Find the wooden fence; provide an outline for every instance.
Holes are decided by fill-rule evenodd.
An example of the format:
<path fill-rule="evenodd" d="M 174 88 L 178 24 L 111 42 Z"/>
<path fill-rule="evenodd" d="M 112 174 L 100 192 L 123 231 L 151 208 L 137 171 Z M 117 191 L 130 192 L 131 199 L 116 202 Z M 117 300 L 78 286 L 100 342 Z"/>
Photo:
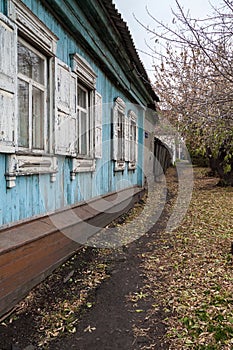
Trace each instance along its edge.
<path fill-rule="evenodd" d="M 156 138 L 154 138 L 154 174 L 155 180 L 165 173 L 168 167 L 171 166 L 172 162 L 172 156 L 171 151 L 168 146 L 163 143 L 160 139 Z"/>

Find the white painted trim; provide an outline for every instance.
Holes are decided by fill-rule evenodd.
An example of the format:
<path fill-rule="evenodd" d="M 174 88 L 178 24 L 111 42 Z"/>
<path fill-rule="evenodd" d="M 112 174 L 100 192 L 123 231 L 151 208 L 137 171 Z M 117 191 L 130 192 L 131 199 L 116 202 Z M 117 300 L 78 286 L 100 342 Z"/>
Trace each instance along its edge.
<path fill-rule="evenodd" d="M 56 173 L 58 170 L 57 158 L 52 156 L 45 156 L 19 155 L 13 154 L 15 155 L 9 155 L 7 158 L 7 165 L 6 176 L 12 176 L 10 177 L 25 175 L 39 174 L 48 173 Z"/>
<path fill-rule="evenodd" d="M 116 160 L 114 166 L 114 171 L 123 171 L 125 168 L 125 161 L 120 161 Z"/>
<path fill-rule="evenodd" d="M 128 113 L 129 119 L 129 157 L 128 170 L 135 170 L 137 165 L 137 157 L 138 139 L 138 129 L 137 120 L 137 116 L 134 111 L 130 110 Z M 134 140 L 132 140 L 132 136 L 130 133 L 132 123 L 135 125 L 136 129 L 136 139 Z M 131 151 L 132 141 L 135 141 L 134 147 L 135 147 L 134 151 L 135 157 L 135 159 L 130 159 L 131 157 Z"/>
<path fill-rule="evenodd" d="M 136 162 L 134 161 L 130 161 L 128 165 L 128 170 L 135 170 L 136 168 Z"/>
<path fill-rule="evenodd" d="M 77 158 L 73 160 L 74 168 L 74 172 L 95 171 L 94 148 L 94 122 L 95 88 L 96 80 L 97 76 L 95 72 L 87 61 L 82 57 L 76 53 L 71 55 L 70 54 L 72 71 L 76 74 L 78 83 L 76 84 L 85 91 L 89 100 L 89 104 L 86 109 L 81 108 L 77 102 L 77 110 L 78 114 L 77 118 L 78 122 L 77 130 L 79 142 Z M 80 154 L 81 144 L 81 130 L 79 129 L 79 125 L 80 111 L 87 113 L 87 117 L 88 119 L 86 125 L 87 131 L 87 154 Z M 90 139 L 89 136 L 89 132 L 90 134 Z"/>
<path fill-rule="evenodd" d="M 95 92 L 95 97 L 94 116 L 95 129 L 94 127 L 95 134 L 94 153 L 95 158 L 102 158 L 102 127 L 103 129 L 102 122 L 103 107 L 102 104 L 102 96 L 97 92 Z"/>
<path fill-rule="evenodd" d="M 43 22 L 38 19 L 30 9 L 19 0 L 8 0 L 8 10 L 9 18 L 17 24 L 19 32 L 21 32 L 28 38 L 34 42 L 42 48 L 48 53 L 55 55 L 56 53 L 56 49 L 58 38 Z"/>
<path fill-rule="evenodd" d="M 113 111 L 113 123 L 112 121 L 113 127 L 113 133 L 112 146 L 113 152 L 112 157 L 114 161 L 115 159 L 114 167 L 114 171 L 123 171 L 125 168 L 125 144 L 122 144 L 123 152 L 124 152 L 123 157 L 123 159 L 117 159 L 118 157 L 118 133 L 119 129 L 118 124 L 118 114 L 120 113 L 122 120 L 122 129 L 123 127 L 121 142 L 123 143 L 125 135 L 125 111 L 126 105 L 124 101 L 119 97 L 117 97 L 114 104 Z"/>
<path fill-rule="evenodd" d="M 137 116 L 134 111 L 130 110 L 128 113 L 129 119 L 130 119 L 134 122 L 137 123 Z"/>
<path fill-rule="evenodd" d="M 71 179 L 72 180 L 74 180 L 75 177 L 74 174 L 82 172 L 94 172 L 96 168 L 96 163 L 95 159 L 81 159 L 73 158 L 72 161 Z"/>
<path fill-rule="evenodd" d="M 71 60 L 71 65 L 72 69 L 77 75 L 79 79 L 89 87 L 93 89 L 95 88 L 96 81 L 97 75 L 87 61 L 82 57 L 76 53 L 71 55 L 70 54 Z"/>
<path fill-rule="evenodd" d="M 18 148 L 25 151 L 30 150 L 35 153 L 43 153 L 48 150 L 47 137 L 48 133 L 47 122 L 48 115 L 47 108 L 47 96 L 48 92 L 47 69 L 47 57 L 42 54 L 36 49 L 27 42 L 21 38 L 18 38 L 18 42 L 22 44 L 26 48 L 34 53 L 43 60 L 44 72 L 44 84 L 39 83 L 23 74 L 18 72 L 18 79 L 19 79 L 29 84 L 29 139 L 29 143 L 28 148 L 18 145 Z M 32 88 L 35 87 L 44 93 L 43 116 L 44 116 L 43 121 L 43 135 L 41 135 L 43 142 L 43 148 L 39 149 L 33 148 L 32 141 L 33 130 L 32 125 L 33 120 L 32 111 Z M 18 117 L 19 119 L 19 115 L 17 113 Z"/>
<path fill-rule="evenodd" d="M 117 97 L 115 101 L 115 108 L 116 108 L 122 112 L 123 114 L 125 113 L 126 105 L 124 101 L 119 97 Z"/>
<path fill-rule="evenodd" d="M 17 26 L 5 16 L 0 13 L 0 35 L 1 39 L 0 58 L 0 114 L 0 153 L 13 153 L 15 152 L 17 136 L 17 121 L 16 117 L 17 95 Z"/>
<path fill-rule="evenodd" d="M 94 103 L 95 93 L 94 89 L 89 89 L 85 88 L 85 86 L 81 81 L 78 85 L 86 94 L 86 98 L 87 108 L 83 108 L 78 105 L 78 103 L 77 102 L 78 124 L 78 132 L 77 130 L 78 136 L 78 149 L 77 158 L 84 158 L 88 159 L 90 158 L 94 159 L 94 148 L 93 150 L 94 144 L 93 145 L 94 137 Z M 86 123 L 86 140 L 87 144 L 86 145 L 87 153 L 85 154 L 80 153 L 81 147 L 81 138 L 82 132 L 80 128 L 81 126 L 80 118 L 81 112 L 87 113 L 86 114 L 87 118 Z M 88 103 L 89 100 L 89 105 Z"/>

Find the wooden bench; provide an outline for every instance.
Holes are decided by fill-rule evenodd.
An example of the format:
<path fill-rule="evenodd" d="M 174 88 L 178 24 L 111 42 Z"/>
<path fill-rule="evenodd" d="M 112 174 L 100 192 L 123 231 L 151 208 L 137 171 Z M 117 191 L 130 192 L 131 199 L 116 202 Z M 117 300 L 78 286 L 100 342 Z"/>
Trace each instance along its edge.
<path fill-rule="evenodd" d="M 68 207 L 51 214 L 38 217 L 29 220 L 25 220 L 13 225 L 0 230 L 0 316 L 4 316 L 7 313 L 35 286 L 48 276 L 51 272 L 79 249 L 86 241 L 89 237 L 131 208 L 144 194 L 144 189 L 137 187 L 116 192 Z"/>

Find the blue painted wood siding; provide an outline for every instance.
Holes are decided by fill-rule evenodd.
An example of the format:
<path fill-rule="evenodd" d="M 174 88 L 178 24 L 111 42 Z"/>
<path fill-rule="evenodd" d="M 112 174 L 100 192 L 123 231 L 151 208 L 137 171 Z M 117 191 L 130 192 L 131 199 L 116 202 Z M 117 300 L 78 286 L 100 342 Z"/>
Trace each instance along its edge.
<path fill-rule="evenodd" d="M 96 160 L 96 168 L 95 172 L 88 172 L 76 174 L 75 180 L 71 181 L 70 176 L 70 159 L 58 155 L 58 172 L 56 181 L 51 183 L 49 174 L 24 176 L 17 176 L 16 181 L 16 187 L 9 189 L 6 188 L 5 172 L 6 166 L 6 155 L 0 153 L 0 224 L 2 225 L 50 212 L 68 205 L 117 190 L 131 186 L 137 185 L 142 186 L 143 182 L 143 140 L 144 134 L 143 130 L 144 114 L 142 107 L 136 105 L 132 105 L 131 101 L 136 97 L 134 91 L 130 100 L 130 83 L 126 78 L 124 73 L 114 58 L 109 52 L 109 57 L 112 61 L 111 64 L 125 82 L 121 84 L 128 89 L 127 97 L 123 94 L 123 89 L 119 89 L 116 82 L 111 81 L 102 69 L 92 59 L 84 49 L 80 47 L 78 38 L 75 38 L 68 33 L 66 31 L 46 8 L 37 0 L 24 0 L 24 2 L 34 13 L 59 39 L 57 46 L 57 57 L 69 65 L 70 61 L 69 55 L 73 53 L 78 53 L 88 61 L 93 69 L 97 74 L 96 90 L 102 95 L 103 103 L 103 151 L 102 158 Z M 128 171 L 127 167 L 123 172 L 114 172 L 114 164 L 112 160 L 111 149 L 111 118 L 113 103 L 114 99 L 119 96 L 126 102 L 126 114 L 129 109 L 133 109 L 137 116 L 137 121 L 139 129 L 138 138 L 138 158 L 137 169 L 134 171 Z M 3 13 L 5 9 L 5 1 L 0 0 L 0 9 Z M 83 18 L 85 26 L 89 26 L 88 29 L 91 33 L 91 25 Z M 87 41 L 92 42 L 94 39 L 84 33 Z M 56 1 L 62 5 L 63 1 Z M 79 30 L 85 30 L 80 27 Z"/>
<path fill-rule="evenodd" d="M 0 12 L 4 14 L 6 14 L 7 10 L 6 12 L 6 0 L 0 0 Z"/>

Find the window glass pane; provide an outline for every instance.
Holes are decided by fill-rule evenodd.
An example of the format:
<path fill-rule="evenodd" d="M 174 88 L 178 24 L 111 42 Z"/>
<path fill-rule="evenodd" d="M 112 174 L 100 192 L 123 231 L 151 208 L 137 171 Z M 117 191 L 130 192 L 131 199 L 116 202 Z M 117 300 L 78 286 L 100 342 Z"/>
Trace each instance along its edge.
<path fill-rule="evenodd" d="M 44 142 L 43 138 L 44 132 L 44 92 L 33 86 L 32 91 L 32 147 L 35 149 L 43 149 L 44 147 Z"/>
<path fill-rule="evenodd" d="M 18 42 L 18 71 L 29 78 L 39 83 L 44 84 L 44 63 L 45 61 L 34 52 L 20 42 Z"/>
<path fill-rule="evenodd" d="M 130 129 L 130 159 L 131 161 L 135 161 L 136 159 L 136 124 L 133 122 L 131 122 Z"/>
<path fill-rule="evenodd" d="M 117 137 L 118 143 L 117 151 L 118 149 L 117 159 L 119 160 L 123 160 L 124 156 L 123 145 L 123 115 L 120 113 L 118 113 L 117 126 L 118 133 Z"/>
<path fill-rule="evenodd" d="M 29 85 L 25 82 L 19 79 L 18 80 L 18 114 L 19 118 L 18 122 L 19 146 L 25 147 L 29 147 Z"/>
<path fill-rule="evenodd" d="M 79 85 L 78 90 L 78 106 L 79 106 L 85 109 L 87 108 L 87 91 L 82 89 Z"/>
<path fill-rule="evenodd" d="M 130 126 L 130 161 L 134 160 L 133 159 L 133 125 L 131 121 Z"/>
<path fill-rule="evenodd" d="M 80 114 L 80 129 L 81 135 L 79 135 L 81 139 L 80 148 L 81 146 L 80 153 L 81 154 L 86 155 L 87 153 L 87 115 L 86 113 L 81 111 Z"/>
<path fill-rule="evenodd" d="M 136 159 L 135 155 L 136 153 L 136 139 L 135 126 L 133 129 L 134 134 L 133 135 L 133 142 L 132 149 L 133 153 L 132 156 L 132 160 L 135 161 Z"/>

